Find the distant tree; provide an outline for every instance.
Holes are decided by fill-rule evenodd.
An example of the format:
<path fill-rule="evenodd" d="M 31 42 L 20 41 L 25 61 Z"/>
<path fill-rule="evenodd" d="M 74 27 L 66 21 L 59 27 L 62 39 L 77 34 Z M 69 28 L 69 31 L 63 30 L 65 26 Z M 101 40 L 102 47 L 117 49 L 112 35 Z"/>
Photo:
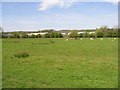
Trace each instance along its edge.
<path fill-rule="evenodd" d="M 82 32 L 81 34 L 80 32 L 79 37 L 82 38 L 84 34 Z"/>
<path fill-rule="evenodd" d="M 63 38 L 63 35 L 60 33 L 58 33 L 58 37 L 61 38 Z"/>
<path fill-rule="evenodd" d="M 116 26 L 112 29 L 114 30 L 113 36 L 115 37 L 119 37 L 119 31 L 118 26 Z"/>
<path fill-rule="evenodd" d="M 112 37 L 113 35 L 113 34 L 112 30 L 108 30 L 107 34 L 106 32 L 106 37 Z"/>
<path fill-rule="evenodd" d="M 6 38 L 10 37 L 6 34 L 2 33 L 1 35 L 0 33 L 0 38 Z"/>
<path fill-rule="evenodd" d="M 11 32 L 12 35 L 9 37 L 14 38 L 20 38 L 20 34 L 17 32 Z"/>
<path fill-rule="evenodd" d="M 43 36 L 46 38 L 50 38 L 50 33 L 48 33 Z"/>
<path fill-rule="evenodd" d="M 36 35 L 33 34 L 29 37 L 33 38 L 36 38 Z"/>
<path fill-rule="evenodd" d="M 85 34 L 84 32 L 83 37 L 89 37 L 89 35 L 87 31 L 85 31 Z"/>
<path fill-rule="evenodd" d="M 53 29 L 45 29 L 38 32 L 46 32 L 50 33 L 56 31 Z"/>
<path fill-rule="evenodd" d="M 108 27 L 106 26 L 101 26 L 100 28 L 96 30 L 96 37 L 106 37 L 106 34 L 108 30 Z"/>
<path fill-rule="evenodd" d="M 92 33 L 90 34 L 89 35 L 90 38 L 95 38 L 96 36 L 96 34 L 94 33 Z"/>
<path fill-rule="evenodd" d="M 28 38 L 28 34 L 26 33 L 21 33 L 21 38 Z"/>
<path fill-rule="evenodd" d="M 8 39 L 9 38 L 15 38 L 13 34 L 9 35 Z"/>
<path fill-rule="evenodd" d="M 104 36 L 103 32 L 99 31 L 96 32 L 96 37 L 100 38 Z"/>
<path fill-rule="evenodd" d="M 58 38 L 59 37 L 59 33 L 57 32 L 51 32 L 50 37 L 53 38 Z"/>
<path fill-rule="evenodd" d="M 50 35 L 51 38 L 55 38 L 55 33 L 53 31 Z"/>
<path fill-rule="evenodd" d="M 72 30 L 70 34 L 69 35 L 70 38 L 75 38 L 76 40 L 79 36 L 78 32 L 76 30 Z"/>
<path fill-rule="evenodd" d="M 117 37 L 118 36 L 118 32 L 114 30 L 113 29 L 112 37 Z"/>
<path fill-rule="evenodd" d="M 36 35 L 37 38 L 41 38 L 42 37 L 41 34 Z"/>
<path fill-rule="evenodd" d="M 55 39 L 56 38 L 60 37 L 58 36 L 60 35 L 56 32 L 54 32 Z"/>
<path fill-rule="evenodd" d="M 19 33 L 15 33 L 17 34 L 14 34 L 16 38 L 20 38 L 20 34 Z"/>
<path fill-rule="evenodd" d="M 102 26 L 98 29 L 102 32 L 107 32 L 108 28 L 108 26 Z"/>

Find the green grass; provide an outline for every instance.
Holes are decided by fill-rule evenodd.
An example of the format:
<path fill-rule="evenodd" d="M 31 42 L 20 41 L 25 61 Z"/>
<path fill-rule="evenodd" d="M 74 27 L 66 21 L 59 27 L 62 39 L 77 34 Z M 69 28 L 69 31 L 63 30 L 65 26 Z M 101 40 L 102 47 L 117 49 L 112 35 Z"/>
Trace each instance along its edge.
<path fill-rule="evenodd" d="M 112 40 L 104 39 L 102 42 L 100 39 L 96 39 L 92 41 L 90 39 L 76 40 L 70 40 L 66 41 L 65 39 L 52 39 L 56 42 L 54 43 L 50 43 L 49 39 L 3 39 L 3 70 L 3 88 L 117 88 L 118 86 L 118 39 L 113 41 Z M 19 52 L 28 52 L 29 56 L 30 57 L 24 58 L 16 58 L 14 55 Z"/>

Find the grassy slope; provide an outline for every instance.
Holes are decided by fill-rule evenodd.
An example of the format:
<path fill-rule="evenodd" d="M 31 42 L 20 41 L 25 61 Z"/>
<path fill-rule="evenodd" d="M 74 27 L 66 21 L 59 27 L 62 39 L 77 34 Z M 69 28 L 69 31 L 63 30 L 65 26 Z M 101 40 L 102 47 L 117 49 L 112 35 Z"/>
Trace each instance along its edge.
<path fill-rule="evenodd" d="M 110 88 L 117 87 L 118 85 L 117 81 L 118 73 L 118 48 L 117 44 L 118 44 L 117 40 L 113 41 L 106 39 L 102 41 L 98 39 L 91 41 L 90 39 L 78 40 L 71 40 L 65 41 L 65 39 L 54 39 L 56 43 L 54 44 L 38 44 L 40 43 L 49 42 L 49 39 L 3 39 L 3 87 L 6 88 L 14 87 L 23 88 L 30 88 L 34 87 L 39 88 L 41 87 L 46 88 L 54 87 L 59 88 L 73 88 L 71 87 L 85 88 L 108 87 L 112 87 Z M 19 51 L 25 51 L 29 52 L 30 56 L 31 57 L 25 58 L 15 58 L 13 55 Z M 13 42 L 16 41 L 16 43 Z"/>

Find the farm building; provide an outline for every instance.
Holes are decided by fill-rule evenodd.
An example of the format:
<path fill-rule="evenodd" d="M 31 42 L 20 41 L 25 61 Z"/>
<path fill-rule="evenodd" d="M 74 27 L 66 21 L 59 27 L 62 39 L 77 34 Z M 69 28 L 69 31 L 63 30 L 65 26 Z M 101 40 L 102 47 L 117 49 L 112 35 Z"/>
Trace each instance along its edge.
<path fill-rule="evenodd" d="M 28 33 L 29 36 L 34 35 L 40 35 L 38 34 L 43 35 L 44 35 L 48 33 L 49 32 L 42 32 L 38 33 Z"/>
<path fill-rule="evenodd" d="M 80 31 L 82 32 L 78 32 L 78 34 L 85 34 L 86 32 L 84 31 Z M 90 32 L 87 32 L 89 34 L 94 34 L 96 32 L 94 31 Z M 68 34 L 69 36 L 71 32 L 69 32 Z"/>

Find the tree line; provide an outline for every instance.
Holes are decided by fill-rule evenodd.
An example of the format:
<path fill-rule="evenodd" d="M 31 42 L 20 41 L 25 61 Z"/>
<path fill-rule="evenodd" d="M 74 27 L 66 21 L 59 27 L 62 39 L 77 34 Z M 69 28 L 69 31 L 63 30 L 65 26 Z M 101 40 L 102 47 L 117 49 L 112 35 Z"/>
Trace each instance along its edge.
<path fill-rule="evenodd" d="M 98 28 L 95 30 L 93 31 L 95 32 L 90 34 L 90 32 L 89 34 L 90 30 L 86 30 L 82 31 L 85 33 L 82 33 L 78 34 L 79 31 L 77 30 L 73 30 L 69 31 L 72 32 L 68 35 L 69 34 L 63 35 L 59 32 L 54 30 L 44 30 L 41 32 L 49 32 L 43 35 L 39 34 L 37 35 L 31 34 L 33 35 L 28 35 L 28 33 L 24 32 L 13 32 L 6 34 L 3 32 L 2 33 L 2 38 L 65 38 L 63 37 L 72 38 L 76 38 L 74 39 L 79 38 L 101 38 L 110 37 L 108 38 L 113 37 L 120 37 L 120 34 L 118 28 L 108 28 L 107 26 L 103 26 L 99 28 Z"/>
<path fill-rule="evenodd" d="M 22 33 L 16 32 L 11 32 L 13 33 L 6 34 L 2 34 L 2 38 L 63 38 L 63 35 L 61 33 L 55 32 L 48 33 L 44 35 L 39 34 L 37 35 L 31 34 L 33 35 L 28 35 L 27 33 L 23 32 Z"/>
<path fill-rule="evenodd" d="M 69 35 L 70 38 L 76 38 L 74 39 L 79 38 L 88 38 L 86 37 L 91 38 L 107 38 L 116 37 L 120 37 L 120 30 L 119 32 L 118 28 L 111 28 L 111 29 L 106 26 L 103 26 L 95 30 L 95 33 L 88 34 L 90 33 L 87 31 L 84 32 L 86 33 L 82 33 L 78 34 L 78 31 L 75 30 L 71 31 L 71 33 Z"/>

